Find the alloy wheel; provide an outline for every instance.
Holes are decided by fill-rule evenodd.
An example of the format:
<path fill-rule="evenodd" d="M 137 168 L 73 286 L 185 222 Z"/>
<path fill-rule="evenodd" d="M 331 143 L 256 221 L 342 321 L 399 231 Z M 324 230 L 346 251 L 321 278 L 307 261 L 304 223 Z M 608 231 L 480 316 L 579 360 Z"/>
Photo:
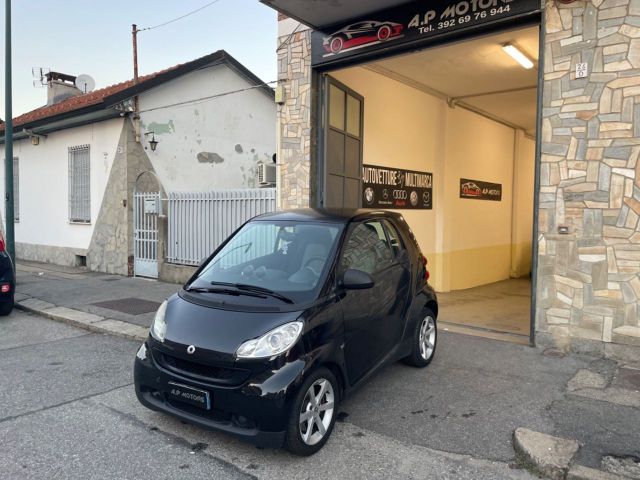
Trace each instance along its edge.
<path fill-rule="evenodd" d="M 303 401 L 299 417 L 299 429 L 300 435 L 304 443 L 308 445 L 315 445 L 323 439 L 329 429 L 333 417 L 335 396 L 332 384 L 326 379 L 320 378 L 311 385 L 307 391 Z"/>
<path fill-rule="evenodd" d="M 434 319 L 430 316 L 426 316 L 423 320 L 420 329 L 419 339 L 420 347 L 420 354 L 424 360 L 429 360 L 434 353 L 436 337 L 436 328 Z"/>

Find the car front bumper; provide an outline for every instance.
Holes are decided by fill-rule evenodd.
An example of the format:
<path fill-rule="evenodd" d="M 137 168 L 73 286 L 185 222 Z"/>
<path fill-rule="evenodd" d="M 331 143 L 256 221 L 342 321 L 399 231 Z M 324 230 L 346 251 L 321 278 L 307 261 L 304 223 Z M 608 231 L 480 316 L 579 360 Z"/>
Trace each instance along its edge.
<path fill-rule="evenodd" d="M 258 373 L 254 373 L 239 386 L 221 386 L 180 375 L 163 367 L 152 355 L 149 345 L 145 342 L 136 356 L 134 371 L 135 390 L 139 401 L 148 408 L 166 413 L 203 428 L 225 432 L 262 447 L 280 447 L 284 444 L 286 426 L 288 421 L 292 397 L 301 381 L 305 366 L 304 362 L 300 360 L 290 363 L 285 363 L 278 369 L 267 368 Z M 208 410 L 183 403 L 169 397 L 167 393 L 170 389 L 169 382 L 174 382 L 209 392 L 212 407 Z"/>

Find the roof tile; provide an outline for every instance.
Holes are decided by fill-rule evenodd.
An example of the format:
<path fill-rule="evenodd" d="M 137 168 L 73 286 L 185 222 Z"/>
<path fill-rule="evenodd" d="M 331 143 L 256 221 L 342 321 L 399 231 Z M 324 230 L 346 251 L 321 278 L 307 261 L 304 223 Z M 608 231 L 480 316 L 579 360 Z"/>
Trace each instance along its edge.
<path fill-rule="evenodd" d="M 14 118 L 13 123 L 14 127 L 27 124 L 50 117 L 102 103 L 108 97 L 134 86 L 134 80 L 132 79 L 84 94 L 68 98 L 58 103 L 48 106 L 43 106 Z M 142 84 L 162 74 L 180 67 L 182 63 L 169 68 L 139 77 L 138 84 Z M 4 122 L 0 127 L 0 131 L 4 131 Z"/>

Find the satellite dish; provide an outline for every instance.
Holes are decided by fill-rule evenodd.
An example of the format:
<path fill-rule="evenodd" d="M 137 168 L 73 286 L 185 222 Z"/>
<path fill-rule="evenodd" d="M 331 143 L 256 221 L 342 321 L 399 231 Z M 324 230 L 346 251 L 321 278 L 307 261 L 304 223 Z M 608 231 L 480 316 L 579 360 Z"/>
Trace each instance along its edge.
<path fill-rule="evenodd" d="M 84 93 L 87 93 L 93 91 L 95 87 L 95 81 L 90 75 L 82 74 L 76 77 L 75 86 Z"/>

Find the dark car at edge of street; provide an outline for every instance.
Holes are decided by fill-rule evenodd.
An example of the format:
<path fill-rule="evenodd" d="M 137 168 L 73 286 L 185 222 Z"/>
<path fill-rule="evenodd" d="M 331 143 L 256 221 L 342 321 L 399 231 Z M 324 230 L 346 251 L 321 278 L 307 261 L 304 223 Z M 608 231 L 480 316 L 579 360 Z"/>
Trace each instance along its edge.
<path fill-rule="evenodd" d="M 6 316 L 10 314 L 14 306 L 15 282 L 15 272 L 13 263 L 10 256 L 7 252 L 4 237 L 0 233 L 0 316 Z"/>
<path fill-rule="evenodd" d="M 135 391 L 140 402 L 150 409 L 162 411 L 199 426 L 232 434 L 261 446 L 284 447 L 297 455 L 311 455 L 322 447 L 332 432 L 340 402 L 384 365 L 400 360 L 415 367 L 426 367 L 434 357 L 437 339 L 437 298 L 428 280 L 427 262 L 403 216 L 389 211 L 305 209 L 264 214 L 248 221 L 207 258 L 180 291 L 169 298 L 158 309 L 148 337 L 136 355 L 134 371 Z"/>

